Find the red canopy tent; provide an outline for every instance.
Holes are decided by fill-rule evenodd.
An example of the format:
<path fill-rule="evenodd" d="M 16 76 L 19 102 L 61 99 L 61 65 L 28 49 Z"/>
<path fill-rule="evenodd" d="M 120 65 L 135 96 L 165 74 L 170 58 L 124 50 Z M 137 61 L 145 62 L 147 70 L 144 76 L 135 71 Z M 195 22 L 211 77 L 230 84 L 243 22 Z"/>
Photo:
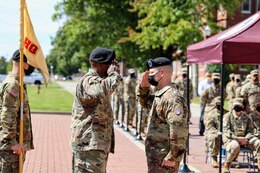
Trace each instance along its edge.
<path fill-rule="evenodd" d="M 215 64 L 222 64 L 221 69 L 222 79 L 224 78 L 224 64 L 260 64 L 260 11 L 240 23 L 201 42 L 192 45 L 188 47 L 186 52 L 188 64 L 194 63 Z M 219 133 L 220 141 L 220 148 L 222 148 L 222 136 L 223 110 L 224 100 L 223 96 L 224 90 L 224 84 L 223 79 L 221 82 L 221 101 L 220 124 L 220 129 Z M 219 166 L 219 173 L 221 173 L 221 159 L 222 153 L 220 149 Z M 189 65 L 188 68 L 188 77 L 189 75 Z M 189 84 L 186 86 L 189 87 Z"/>
<path fill-rule="evenodd" d="M 208 39 L 192 45 L 187 48 L 187 64 L 193 63 L 220 64 L 260 64 L 260 11 L 240 23 L 220 33 L 213 36 Z"/>

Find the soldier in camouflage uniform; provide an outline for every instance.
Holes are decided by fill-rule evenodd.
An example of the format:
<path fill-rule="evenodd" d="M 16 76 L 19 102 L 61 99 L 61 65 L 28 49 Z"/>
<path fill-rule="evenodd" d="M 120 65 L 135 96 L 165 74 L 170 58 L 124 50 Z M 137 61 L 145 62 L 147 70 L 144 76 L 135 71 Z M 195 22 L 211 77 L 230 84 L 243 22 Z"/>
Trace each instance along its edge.
<path fill-rule="evenodd" d="M 241 95 L 246 101 L 247 111 L 250 112 L 252 111 L 254 107 L 255 99 L 259 94 L 260 96 L 260 88 L 259 75 L 258 70 L 252 70 L 250 74 L 251 74 L 251 78 L 250 82 L 244 85 L 241 90 Z"/>
<path fill-rule="evenodd" d="M 226 148 L 226 151 L 227 155 L 223 170 L 224 173 L 230 173 L 229 168 L 233 160 L 235 160 L 239 154 L 240 150 L 240 147 L 245 147 L 250 148 L 254 147 L 248 142 L 253 138 L 253 125 L 251 120 L 247 114 L 243 111 L 244 109 L 244 105 L 243 98 L 235 98 L 232 102 L 233 108 L 232 106 L 232 110 L 224 115 L 223 124 L 223 141 Z"/>
<path fill-rule="evenodd" d="M 254 106 L 254 111 L 249 115 L 252 120 L 254 129 L 253 135 L 255 136 L 251 139 L 250 139 L 249 143 L 253 145 L 254 147 L 255 154 L 258 162 L 258 170 L 260 170 L 260 94 L 256 99 Z"/>
<path fill-rule="evenodd" d="M 235 76 L 234 87 L 235 97 L 241 97 L 240 93 L 241 93 L 242 86 L 241 81 L 241 75 L 240 74 L 236 74 Z"/>
<path fill-rule="evenodd" d="M 247 78 L 241 83 L 242 85 L 242 86 L 250 82 L 251 78 L 251 74 L 249 74 L 245 77 Z"/>
<path fill-rule="evenodd" d="M 235 74 L 233 73 L 232 72 L 229 76 L 230 80 L 227 84 L 226 86 L 227 100 L 229 101 L 233 99 L 234 97 L 235 99 L 234 89 L 233 89 L 235 81 Z"/>
<path fill-rule="evenodd" d="M 149 122 L 147 136 L 145 142 L 145 146 L 148 168 L 148 173 L 177 173 L 179 168 L 179 164 L 182 158 L 182 154 L 185 152 L 188 133 L 188 107 L 185 100 L 178 91 L 178 89 L 171 82 L 172 67 L 169 59 L 163 57 L 147 60 L 147 67 L 149 71 L 145 72 L 141 82 L 141 86 L 139 89 L 140 104 L 147 108 L 151 108 L 149 116 Z M 152 96 L 149 89 L 150 85 L 156 86 L 158 90 Z"/>
<path fill-rule="evenodd" d="M 25 157 L 26 152 L 34 148 L 33 143 L 32 132 L 31 117 L 28 97 L 27 95 L 26 88 L 24 88 L 24 96 L 23 121 L 23 143 L 22 147 L 19 143 L 19 130 L 20 126 L 19 122 L 20 118 L 20 99 L 19 92 L 20 94 L 19 75 L 19 68 L 20 54 L 18 49 L 13 55 L 12 59 L 13 61 L 13 66 L 12 71 L 6 78 L 1 85 L 0 90 L 0 118 L 1 116 L 0 125 L 0 142 L 1 140 L 0 149 L 0 173 L 19 173 L 19 157 L 18 155 L 22 153 Z M 34 68 L 28 64 L 26 56 L 24 56 L 24 68 L 27 75 L 32 72 Z M 30 69 L 30 71 L 27 70 Z"/>
<path fill-rule="evenodd" d="M 213 161 L 212 165 L 215 169 L 216 168 L 218 167 L 217 156 L 219 153 L 220 148 L 219 147 L 219 135 L 218 135 L 220 124 L 219 126 L 220 115 L 221 97 L 219 96 L 215 98 L 214 98 L 212 102 L 214 108 L 208 112 L 204 118 L 205 128 L 205 137 L 207 149 L 206 153 L 207 152 L 209 152 L 211 155 Z"/>
<path fill-rule="evenodd" d="M 71 144 L 73 156 L 72 161 L 72 173 L 79 173 L 91 172 L 98 173 L 105 173 L 107 162 L 109 152 L 114 153 L 114 139 L 113 118 L 113 114 L 109 99 L 110 95 L 113 93 L 120 82 L 121 78 L 119 74 L 119 65 L 114 61 L 115 57 L 114 51 L 106 48 L 97 48 L 92 51 L 89 58 L 91 67 L 88 73 L 83 76 L 77 84 L 75 97 L 73 105 L 71 129 L 72 129 Z"/>
<path fill-rule="evenodd" d="M 114 93 L 114 116 L 115 124 L 119 125 L 120 124 L 119 121 L 119 113 L 120 105 L 122 109 L 123 99 L 123 82 L 121 81 L 119 85 L 116 89 Z M 124 113 L 122 112 L 121 112 L 122 114 Z"/>
<path fill-rule="evenodd" d="M 175 83 L 178 90 L 179 88 L 179 90 L 183 95 L 184 98 L 187 99 L 187 70 L 186 68 L 182 68 L 181 73 L 182 75 L 175 80 Z M 189 78 L 189 97 L 191 101 L 193 98 L 193 87 L 192 82 Z"/>
<path fill-rule="evenodd" d="M 207 113 L 214 108 L 214 103 L 213 105 L 212 101 L 215 97 L 220 96 L 220 74 L 218 73 L 213 73 L 212 75 L 213 83 L 212 85 L 204 90 L 200 98 L 200 101 L 201 105 L 205 107 L 205 115 L 204 115 L 205 117 Z"/>
<path fill-rule="evenodd" d="M 124 95 L 125 113 L 125 124 L 126 122 L 125 130 L 128 130 L 128 125 L 134 125 L 131 123 L 133 123 L 132 121 L 134 117 L 136 109 L 136 91 L 135 93 L 136 85 L 136 80 L 135 69 L 129 69 L 128 72 L 129 75 L 127 77 L 124 81 Z"/>

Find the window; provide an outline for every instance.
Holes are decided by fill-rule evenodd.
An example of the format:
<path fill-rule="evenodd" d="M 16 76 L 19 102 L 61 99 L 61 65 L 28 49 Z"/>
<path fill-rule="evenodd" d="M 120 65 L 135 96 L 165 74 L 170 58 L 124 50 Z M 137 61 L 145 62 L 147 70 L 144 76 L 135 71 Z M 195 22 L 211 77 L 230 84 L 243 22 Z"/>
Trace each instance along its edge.
<path fill-rule="evenodd" d="M 260 11 L 260 0 L 257 0 L 257 8 L 256 6 L 257 10 L 255 11 Z"/>
<path fill-rule="evenodd" d="M 241 8 L 243 9 L 241 9 L 242 13 L 251 13 L 251 0 L 244 0 L 242 1 L 242 5 Z"/>

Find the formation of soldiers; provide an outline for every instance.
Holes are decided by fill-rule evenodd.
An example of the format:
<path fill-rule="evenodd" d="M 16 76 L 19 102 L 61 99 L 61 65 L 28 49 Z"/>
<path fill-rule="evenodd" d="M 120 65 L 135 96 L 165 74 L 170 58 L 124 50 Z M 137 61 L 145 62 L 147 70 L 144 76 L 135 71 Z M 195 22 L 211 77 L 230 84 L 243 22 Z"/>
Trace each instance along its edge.
<path fill-rule="evenodd" d="M 251 148 L 254 152 L 258 167 L 260 169 L 260 91 L 259 74 L 258 70 L 253 70 L 243 82 L 240 74 L 230 74 L 230 81 L 226 86 L 224 94 L 225 100 L 229 102 L 228 110 L 224 110 L 223 129 L 223 146 L 226 150 L 227 157 L 223 169 L 224 172 L 230 172 L 229 170 L 231 163 L 237 159 L 241 147 Z M 136 133 L 137 139 L 142 139 L 141 134 L 145 135 L 149 110 L 141 106 L 138 101 L 138 95 L 135 89 L 128 89 L 130 88 L 134 88 L 134 84 L 138 89 L 139 85 L 138 81 L 130 76 L 137 76 L 132 74 L 135 70 L 131 69 L 128 71 L 129 75 L 125 80 L 114 96 L 114 108 L 116 123 L 127 130 L 129 125 L 136 128 Z M 212 73 L 212 84 L 201 93 L 200 100 L 201 104 L 205 109 L 204 121 L 205 127 L 205 134 L 206 152 L 209 152 L 213 160 L 212 165 L 214 168 L 218 168 L 217 156 L 219 153 L 219 135 L 218 135 L 220 126 L 219 122 L 220 112 L 221 77 L 219 73 Z M 181 75 L 177 77 L 174 81 L 176 87 L 186 100 L 187 96 L 187 72 L 185 67 L 181 71 Z M 191 80 L 190 85 L 189 97 L 191 101 L 193 97 L 193 88 Z M 119 120 L 118 112 L 119 102 L 123 118 Z M 130 98 L 134 98 L 136 101 L 130 101 Z M 129 82 L 130 78 L 133 82 Z"/>
<path fill-rule="evenodd" d="M 226 152 L 226 160 L 224 164 L 223 171 L 225 173 L 229 173 L 232 162 L 237 160 L 241 148 L 248 148 L 253 150 L 258 169 L 260 169 L 260 91 L 259 74 L 258 70 L 252 70 L 243 83 L 239 74 L 230 74 L 230 82 L 226 86 L 224 96 L 229 103 L 228 110 L 224 110 L 223 127 L 223 141 Z M 220 74 L 214 73 L 212 74 L 213 84 L 204 91 L 201 96 L 201 102 L 205 107 L 205 113 L 204 117 L 205 129 L 206 152 L 210 153 L 213 161 L 211 165 L 215 168 L 218 168 L 217 157 L 220 149 L 219 146 L 219 136 L 218 134 L 220 126 L 219 122 L 220 112 L 220 80 L 221 82 Z M 239 164 L 235 167 L 240 167 Z"/>

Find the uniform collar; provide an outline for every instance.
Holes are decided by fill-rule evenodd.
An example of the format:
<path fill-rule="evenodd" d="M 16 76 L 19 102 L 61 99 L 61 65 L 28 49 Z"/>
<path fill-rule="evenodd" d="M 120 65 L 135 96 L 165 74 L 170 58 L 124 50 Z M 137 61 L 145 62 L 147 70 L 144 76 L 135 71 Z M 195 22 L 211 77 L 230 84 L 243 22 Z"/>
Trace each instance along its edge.
<path fill-rule="evenodd" d="M 155 96 L 160 96 L 164 94 L 165 92 L 171 88 L 171 85 L 167 85 L 169 86 L 166 86 L 160 90 L 158 90 L 155 94 Z"/>
<path fill-rule="evenodd" d="M 13 77 L 16 79 L 14 80 L 20 81 L 20 78 L 18 74 L 12 72 L 8 74 L 8 76 Z"/>

